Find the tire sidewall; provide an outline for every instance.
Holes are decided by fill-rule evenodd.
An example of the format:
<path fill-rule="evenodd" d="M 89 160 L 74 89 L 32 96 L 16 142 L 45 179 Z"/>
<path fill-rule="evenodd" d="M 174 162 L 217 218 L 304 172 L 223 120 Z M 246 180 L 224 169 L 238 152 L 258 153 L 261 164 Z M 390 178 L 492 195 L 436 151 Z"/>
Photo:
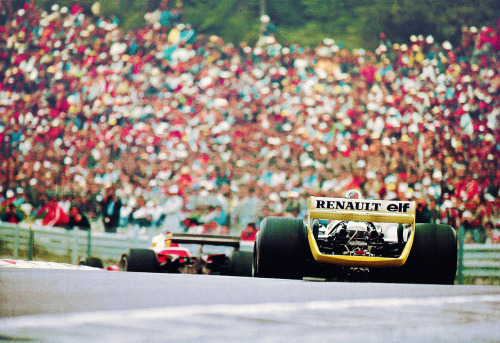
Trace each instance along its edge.
<path fill-rule="evenodd" d="M 416 224 L 414 241 L 410 253 L 406 262 L 403 267 L 405 274 L 406 281 L 413 283 L 444 284 L 453 284 L 455 277 L 457 265 L 457 242 L 456 233 L 452 226 L 435 224 Z"/>
<path fill-rule="evenodd" d="M 253 276 L 295 279 L 301 279 L 304 275 L 308 249 L 308 243 L 305 225 L 302 219 L 279 217 L 267 217 L 262 221 L 259 233 L 256 240 L 254 261 L 253 264 Z"/>
<path fill-rule="evenodd" d="M 137 249 L 133 248 L 128 251 L 127 256 L 127 271 L 138 272 L 152 272 L 154 273 L 159 271 L 158 259 L 156 254 L 153 250 L 149 249 Z"/>

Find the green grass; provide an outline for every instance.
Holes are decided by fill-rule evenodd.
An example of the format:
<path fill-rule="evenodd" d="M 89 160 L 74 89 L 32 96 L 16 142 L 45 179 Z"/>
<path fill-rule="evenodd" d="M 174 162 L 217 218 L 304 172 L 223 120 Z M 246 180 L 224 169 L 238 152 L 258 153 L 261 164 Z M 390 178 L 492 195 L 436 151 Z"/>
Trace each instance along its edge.
<path fill-rule="evenodd" d="M 498 277 L 492 277 L 488 278 L 480 277 L 471 277 L 465 276 L 464 279 L 464 285 L 487 285 L 500 286 L 500 278 Z"/>
<path fill-rule="evenodd" d="M 72 263 L 72 256 L 70 251 L 64 255 L 59 255 L 48 251 L 35 245 L 34 252 L 34 261 L 52 262 L 61 263 Z M 0 241 L 0 258 L 10 259 L 14 258 L 14 253 L 13 249 L 8 248 L 4 242 Z M 20 260 L 29 260 L 29 253 L 27 249 L 19 249 L 17 259 Z M 111 265 L 117 265 L 118 261 L 106 259 L 108 260 L 102 260 L 105 267 Z M 79 259 L 83 259 L 87 256 L 79 256 Z"/>

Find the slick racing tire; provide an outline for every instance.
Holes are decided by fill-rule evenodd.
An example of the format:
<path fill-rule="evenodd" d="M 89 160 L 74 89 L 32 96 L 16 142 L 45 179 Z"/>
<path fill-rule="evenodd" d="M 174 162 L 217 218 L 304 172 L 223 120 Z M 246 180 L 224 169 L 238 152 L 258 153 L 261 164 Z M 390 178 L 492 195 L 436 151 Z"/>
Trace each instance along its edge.
<path fill-rule="evenodd" d="M 276 278 L 293 279 L 302 279 L 306 269 L 307 258 L 310 253 L 308 242 L 306 227 L 302 219 L 278 217 L 267 217 L 262 222 L 257 237 L 254 249 L 252 268 L 252 275 L 255 277 Z"/>
<path fill-rule="evenodd" d="M 104 268 L 103 263 L 101 259 L 97 257 L 94 257 L 88 256 L 83 263 L 83 265 L 92 267 L 97 268 L 103 269 Z"/>
<path fill-rule="evenodd" d="M 231 261 L 231 275 L 236 276 L 252 276 L 252 262 L 253 256 L 252 252 L 242 251 L 237 251 L 232 254 Z"/>
<path fill-rule="evenodd" d="M 408 283 L 429 284 L 454 284 L 457 266 L 457 243 L 456 232 L 452 227 L 447 225 L 427 224 L 416 224 L 414 241 L 407 260 L 405 264 L 399 268 L 386 269 L 382 271 L 389 281 Z"/>
<path fill-rule="evenodd" d="M 120 270 L 124 271 L 135 272 L 149 272 L 154 273 L 159 271 L 158 259 L 156 254 L 153 250 L 147 249 L 140 249 L 134 248 L 129 250 L 127 253 L 122 255 L 120 262 Z"/>

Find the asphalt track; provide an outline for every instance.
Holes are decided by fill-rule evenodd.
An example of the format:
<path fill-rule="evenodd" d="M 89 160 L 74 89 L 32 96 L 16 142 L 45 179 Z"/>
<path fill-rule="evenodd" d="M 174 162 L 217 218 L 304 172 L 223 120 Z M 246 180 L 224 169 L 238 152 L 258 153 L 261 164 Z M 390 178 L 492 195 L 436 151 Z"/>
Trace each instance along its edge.
<path fill-rule="evenodd" d="M 83 270 L 0 269 L 0 342 L 253 342 L 390 342 L 500 342 L 500 286 L 449 286 L 357 283 L 264 279 L 218 276 L 133 273 Z"/>

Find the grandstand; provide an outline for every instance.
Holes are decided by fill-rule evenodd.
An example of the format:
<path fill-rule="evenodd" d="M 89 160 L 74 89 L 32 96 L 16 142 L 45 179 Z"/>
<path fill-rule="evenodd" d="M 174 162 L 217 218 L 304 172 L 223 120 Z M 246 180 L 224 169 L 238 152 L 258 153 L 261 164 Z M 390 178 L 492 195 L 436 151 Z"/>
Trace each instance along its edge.
<path fill-rule="evenodd" d="M 116 186 L 116 194 L 122 200 L 121 227 L 138 222 L 181 229 L 183 219 L 193 217 L 201 222 L 226 216 L 218 224 L 236 232 L 268 215 L 302 215 L 307 196 L 343 196 L 347 189 L 356 188 L 372 199 L 414 200 L 423 205 L 422 220 L 468 226 L 477 233 L 470 239 L 483 242 L 494 238 L 483 229 L 488 221 L 498 228 L 500 217 L 499 171 L 500 121 L 499 27 L 465 28 L 461 45 L 454 47 L 448 42 L 435 42 L 433 37 L 413 36 L 406 42 L 382 41 L 375 51 L 361 49 L 347 50 L 330 38 L 313 48 L 281 44 L 271 34 L 257 46 L 235 45 L 216 36 L 203 36 L 185 22 L 161 22 L 162 11 L 148 13 L 148 26 L 124 33 L 116 19 L 87 14 L 77 4 L 70 8 L 55 5 L 46 13 L 28 1 L 20 10 L 3 12 L 0 30 L 0 202 L 13 201 L 33 221 L 46 196 L 56 198 L 63 207 L 75 201 L 96 224 L 100 220 L 105 187 Z"/>

